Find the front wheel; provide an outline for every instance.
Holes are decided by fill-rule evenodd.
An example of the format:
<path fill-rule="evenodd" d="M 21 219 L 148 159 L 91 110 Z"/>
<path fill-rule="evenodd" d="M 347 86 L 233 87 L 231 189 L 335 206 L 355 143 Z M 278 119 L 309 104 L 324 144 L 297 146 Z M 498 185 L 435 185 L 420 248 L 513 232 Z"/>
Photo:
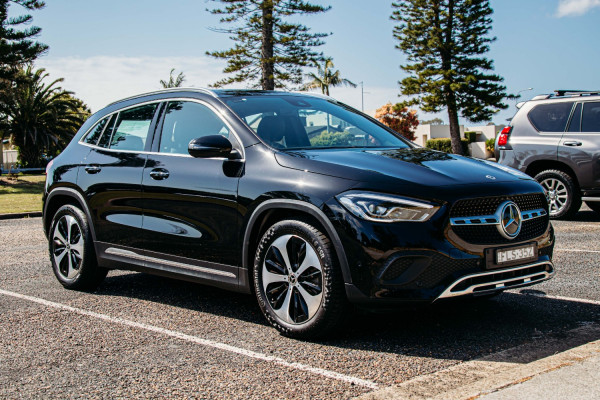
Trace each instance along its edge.
<path fill-rule="evenodd" d="M 49 234 L 49 249 L 52 266 L 55 275 L 58 280 L 65 288 L 79 290 L 91 290 L 96 288 L 106 276 L 108 270 L 98 266 L 93 245 L 93 241 L 86 216 L 79 208 L 71 205 L 65 205 L 58 210 L 53 218 Z"/>
<path fill-rule="evenodd" d="M 571 217 L 578 212 L 581 206 L 581 197 L 575 183 L 570 175 L 558 170 L 545 170 L 536 175 L 535 178 L 542 186 L 547 193 L 549 208 L 550 218 L 555 219 L 561 219 Z"/>
<path fill-rule="evenodd" d="M 285 220 L 277 223 L 268 229 L 262 238 L 256 252 L 254 270 L 254 283 L 256 295 L 261 309 L 270 324 L 280 331 L 283 335 L 296 338 L 314 338 L 327 335 L 340 326 L 345 315 L 347 301 L 345 295 L 343 280 L 333 252 L 333 246 L 327 237 L 315 227 L 305 222 L 296 220 Z"/>

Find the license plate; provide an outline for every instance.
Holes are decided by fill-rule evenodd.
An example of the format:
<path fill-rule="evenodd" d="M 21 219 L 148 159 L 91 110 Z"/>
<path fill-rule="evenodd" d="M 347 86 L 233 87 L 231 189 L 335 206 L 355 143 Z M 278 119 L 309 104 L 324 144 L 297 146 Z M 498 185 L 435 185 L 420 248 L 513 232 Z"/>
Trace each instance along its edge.
<path fill-rule="evenodd" d="M 535 258 L 535 245 L 528 245 L 522 247 L 496 251 L 496 260 L 497 264 L 503 264 L 513 262 L 520 260 L 525 259 Z"/>

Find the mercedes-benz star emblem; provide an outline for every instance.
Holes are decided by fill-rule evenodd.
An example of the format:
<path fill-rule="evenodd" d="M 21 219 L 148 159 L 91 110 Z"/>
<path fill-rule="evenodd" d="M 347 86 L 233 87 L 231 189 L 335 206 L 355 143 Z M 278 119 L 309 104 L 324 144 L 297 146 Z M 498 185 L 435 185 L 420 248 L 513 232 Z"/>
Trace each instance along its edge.
<path fill-rule="evenodd" d="M 520 232 L 522 224 L 522 215 L 517 205 L 511 201 L 506 201 L 501 204 L 497 210 L 497 214 L 500 218 L 500 223 L 498 226 L 499 233 L 504 237 L 511 240 L 517 237 Z"/>

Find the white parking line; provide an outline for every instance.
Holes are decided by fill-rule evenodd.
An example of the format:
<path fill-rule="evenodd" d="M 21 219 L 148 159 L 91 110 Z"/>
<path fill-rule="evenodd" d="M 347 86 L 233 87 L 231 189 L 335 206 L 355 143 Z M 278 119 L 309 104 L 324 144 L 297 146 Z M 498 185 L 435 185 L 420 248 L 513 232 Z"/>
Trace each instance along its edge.
<path fill-rule="evenodd" d="M 596 300 L 576 298 L 560 296 L 547 295 L 543 294 L 529 293 L 522 293 L 516 292 L 515 294 L 523 295 L 528 296 L 533 296 L 543 298 L 566 301 L 583 303 L 596 305 L 600 305 L 600 301 L 596 301 Z"/>
<path fill-rule="evenodd" d="M 571 252 L 579 252 L 596 253 L 600 253 L 600 251 L 596 250 L 592 250 L 574 249 L 563 249 L 557 248 L 559 249 L 554 249 L 554 251 Z"/>
<path fill-rule="evenodd" d="M 342 381 L 352 384 L 363 386 L 372 389 L 377 389 L 378 385 L 374 382 L 320 368 L 310 366 L 305 364 L 287 361 L 281 358 L 260 353 L 211 340 L 189 335 L 183 333 L 133 321 L 81 309 L 35 297 L 0 289 L 0 294 L 40 304 L 45 306 L 95 318 L 113 323 L 154 332 L 189 342 L 230 352 L 290 368 L 307 372 L 325 377 Z"/>

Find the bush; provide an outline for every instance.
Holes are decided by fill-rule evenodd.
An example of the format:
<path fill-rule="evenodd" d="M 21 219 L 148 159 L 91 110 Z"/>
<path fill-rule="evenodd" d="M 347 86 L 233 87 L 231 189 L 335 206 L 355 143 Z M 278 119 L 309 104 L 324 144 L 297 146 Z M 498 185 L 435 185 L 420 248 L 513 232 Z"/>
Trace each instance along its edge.
<path fill-rule="evenodd" d="M 451 139 L 447 138 L 439 138 L 427 140 L 426 147 L 435 150 L 442 151 L 448 153 L 452 153 Z M 467 139 L 461 139 L 462 146 L 464 155 L 469 155 L 468 145 L 469 143 Z"/>
<path fill-rule="evenodd" d="M 476 142 L 477 131 L 465 131 L 464 133 L 464 137 L 467 139 L 468 143 Z"/>
<path fill-rule="evenodd" d="M 492 153 L 494 153 L 495 139 L 496 138 L 491 138 L 487 140 L 486 141 L 486 150 L 487 150 Z"/>

